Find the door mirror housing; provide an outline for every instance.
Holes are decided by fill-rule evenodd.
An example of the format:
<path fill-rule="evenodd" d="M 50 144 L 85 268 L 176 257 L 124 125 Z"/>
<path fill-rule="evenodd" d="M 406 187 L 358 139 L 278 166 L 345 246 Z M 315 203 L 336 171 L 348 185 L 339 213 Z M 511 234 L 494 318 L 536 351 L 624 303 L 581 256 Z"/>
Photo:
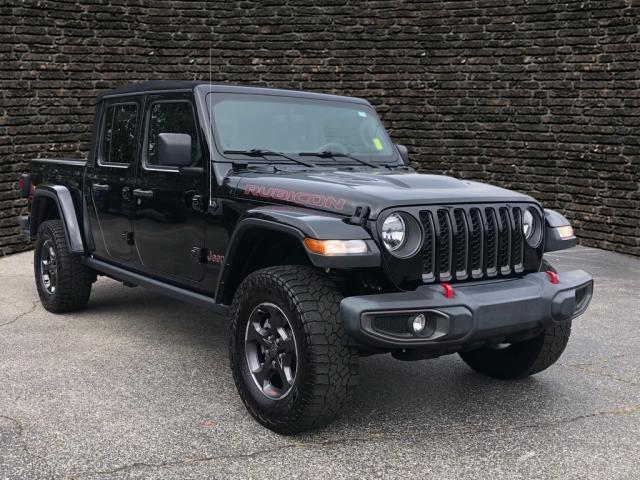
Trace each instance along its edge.
<path fill-rule="evenodd" d="M 158 165 L 168 167 L 186 167 L 191 165 L 192 161 L 192 140 L 190 135 L 181 133 L 160 133 L 158 136 Z"/>
<path fill-rule="evenodd" d="M 409 157 L 408 150 L 406 146 L 401 144 L 395 144 L 396 148 L 403 162 L 406 166 L 409 166 L 410 160 L 409 162 Z"/>

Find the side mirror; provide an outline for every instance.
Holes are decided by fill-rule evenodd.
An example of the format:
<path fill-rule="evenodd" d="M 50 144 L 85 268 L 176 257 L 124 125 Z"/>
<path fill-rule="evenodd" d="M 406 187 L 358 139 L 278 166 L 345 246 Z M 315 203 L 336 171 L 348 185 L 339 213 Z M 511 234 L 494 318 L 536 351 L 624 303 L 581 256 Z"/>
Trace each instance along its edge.
<path fill-rule="evenodd" d="M 396 149 L 397 149 L 400 156 L 406 166 L 409 166 L 409 157 L 408 150 L 406 146 L 400 144 L 396 144 Z"/>
<path fill-rule="evenodd" d="M 158 137 L 158 165 L 172 167 L 181 167 L 190 166 L 192 162 L 192 153 L 191 146 L 192 142 L 191 135 L 179 133 L 160 133 Z"/>

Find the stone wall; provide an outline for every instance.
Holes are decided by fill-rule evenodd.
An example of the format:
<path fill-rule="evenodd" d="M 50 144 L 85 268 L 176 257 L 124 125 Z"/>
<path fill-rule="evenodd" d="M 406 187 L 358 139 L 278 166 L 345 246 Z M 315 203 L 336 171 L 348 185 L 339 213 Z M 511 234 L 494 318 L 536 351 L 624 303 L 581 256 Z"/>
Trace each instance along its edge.
<path fill-rule="evenodd" d="M 303 89 L 362 96 L 374 103 L 395 139 L 409 146 L 413 162 L 421 170 L 487 181 L 532 194 L 547 206 L 564 212 L 574 223 L 582 243 L 640 256 L 640 193 L 638 183 L 640 148 L 640 0 L 565 1 L 555 0 L 485 0 L 451 1 L 385 0 L 364 2 L 348 0 L 289 0 L 192 2 L 188 1 L 31 1 L 3 0 L 0 13 L 0 255 L 28 248 L 13 222 L 25 205 L 15 195 L 16 179 L 33 156 L 82 156 L 86 151 L 94 96 L 98 90 L 145 79 L 197 79 Z"/>

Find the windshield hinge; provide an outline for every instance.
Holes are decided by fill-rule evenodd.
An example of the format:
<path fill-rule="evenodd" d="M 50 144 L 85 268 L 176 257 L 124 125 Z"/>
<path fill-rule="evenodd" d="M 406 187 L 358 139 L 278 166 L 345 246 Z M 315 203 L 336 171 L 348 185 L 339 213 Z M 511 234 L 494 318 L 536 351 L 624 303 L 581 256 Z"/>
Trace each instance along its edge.
<path fill-rule="evenodd" d="M 366 206 L 357 206 L 355 212 L 346 222 L 355 225 L 364 225 L 367 219 L 370 212 L 370 207 Z"/>

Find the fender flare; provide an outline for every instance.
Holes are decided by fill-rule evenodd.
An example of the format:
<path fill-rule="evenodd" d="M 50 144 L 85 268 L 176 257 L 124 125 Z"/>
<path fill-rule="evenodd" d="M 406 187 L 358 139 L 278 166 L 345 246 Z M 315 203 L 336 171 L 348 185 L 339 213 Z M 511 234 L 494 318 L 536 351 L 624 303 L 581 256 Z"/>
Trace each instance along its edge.
<path fill-rule="evenodd" d="M 320 268 L 334 268 L 343 269 L 377 267 L 381 266 L 381 255 L 376 243 L 372 240 L 370 235 L 362 226 L 345 223 L 343 217 L 296 208 L 268 206 L 252 209 L 246 212 L 245 216 L 237 223 L 230 240 L 216 290 L 215 298 L 220 301 L 223 297 L 235 261 L 238 255 L 238 248 L 245 235 L 255 229 L 263 229 L 278 232 L 296 239 L 302 244 L 303 240 L 308 237 L 323 240 L 329 239 L 350 240 L 364 240 L 369 248 L 368 254 L 345 256 L 324 256 L 305 251 L 311 264 Z"/>
<path fill-rule="evenodd" d="M 84 253 L 85 249 L 77 216 L 71 193 L 67 187 L 60 185 L 56 185 L 44 184 L 37 187 L 34 193 L 31 208 L 30 235 L 35 238 L 40 224 L 42 223 L 45 212 L 44 209 L 46 199 L 52 200 L 55 204 L 64 228 L 68 243 L 70 252 L 75 253 Z"/>

